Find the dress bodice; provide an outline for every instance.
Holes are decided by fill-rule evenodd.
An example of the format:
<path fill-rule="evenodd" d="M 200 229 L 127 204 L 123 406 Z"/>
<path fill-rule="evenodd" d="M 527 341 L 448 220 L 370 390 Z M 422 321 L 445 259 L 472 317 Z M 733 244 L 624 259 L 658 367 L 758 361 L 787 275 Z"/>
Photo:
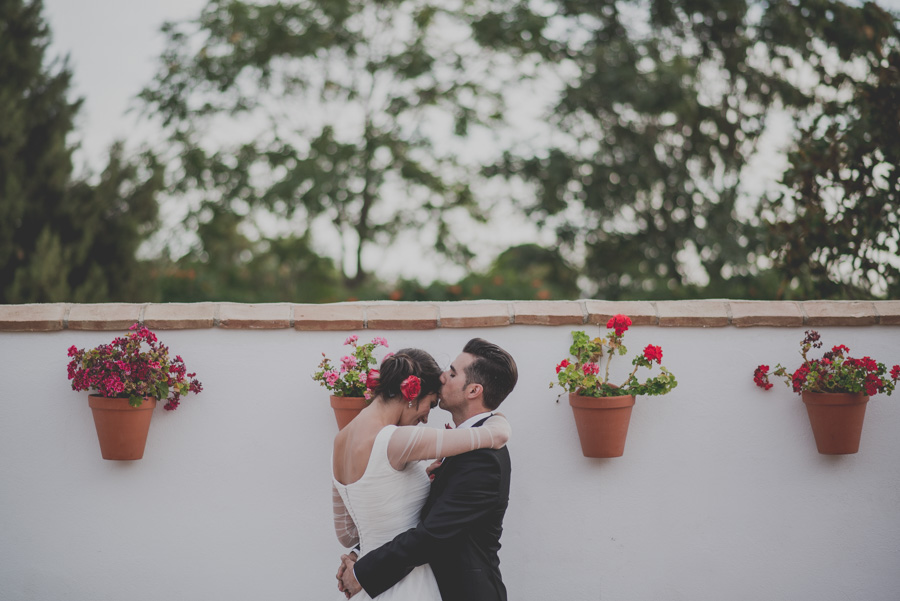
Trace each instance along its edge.
<path fill-rule="evenodd" d="M 333 478 L 334 485 L 358 529 L 361 555 L 391 540 L 398 534 L 416 526 L 421 508 L 429 492 L 430 482 L 425 471 L 426 462 L 419 461 L 408 464 L 403 470 L 396 470 L 390 463 L 388 456 L 388 443 L 397 426 L 390 425 L 383 428 L 376 436 L 365 472 L 359 480 L 347 485 L 342 484 Z"/>

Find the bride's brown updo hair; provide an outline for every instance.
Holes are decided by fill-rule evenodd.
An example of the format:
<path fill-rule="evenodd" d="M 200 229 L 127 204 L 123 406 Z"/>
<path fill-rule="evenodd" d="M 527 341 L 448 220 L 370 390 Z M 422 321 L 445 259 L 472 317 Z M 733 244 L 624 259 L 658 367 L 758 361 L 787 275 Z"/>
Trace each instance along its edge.
<path fill-rule="evenodd" d="M 442 371 L 432 356 L 423 350 L 412 348 L 398 350 L 399 351 L 383 360 L 379 369 L 379 380 L 377 386 L 372 389 L 372 395 L 379 396 L 386 401 L 399 397 L 402 400 L 401 383 L 413 374 L 421 380 L 421 391 L 416 399 L 416 403 L 426 395 L 438 392 L 441 386 L 440 378 Z"/>

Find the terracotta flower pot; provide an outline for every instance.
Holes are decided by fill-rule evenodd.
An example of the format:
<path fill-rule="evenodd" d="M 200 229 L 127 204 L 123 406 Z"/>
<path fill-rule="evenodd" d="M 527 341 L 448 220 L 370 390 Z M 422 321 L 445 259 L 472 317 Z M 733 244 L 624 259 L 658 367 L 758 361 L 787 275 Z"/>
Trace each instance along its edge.
<path fill-rule="evenodd" d="M 368 404 L 364 397 L 341 397 L 332 395 L 330 398 L 331 405 L 333 409 L 339 430 L 342 429 L 354 419 Z"/>
<path fill-rule="evenodd" d="M 146 397 L 139 407 L 132 407 L 127 398 L 109 398 L 96 395 L 89 395 L 89 404 L 91 408 L 103 459 L 112 460 L 140 460 L 143 455 L 153 411 L 158 403 L 154 397 Z"/>
<path fill-rule="evenodd" d="M 584 457 L 603 458 L 619 457 L 623 455 L 628 428 L 635 399 L 634 395 L 627 395 L 612 397 L 590 397 L 569 393 L 569 401 L 572 408 Z"/>
<path fill-rule="evenodd" d="M 852 454 L 858 452 L 866 407 L 869 397 L 862 394 L 836 393 L 821 393 L 802 391 L 802 400 L 806 406 L 819 454 Z"/>

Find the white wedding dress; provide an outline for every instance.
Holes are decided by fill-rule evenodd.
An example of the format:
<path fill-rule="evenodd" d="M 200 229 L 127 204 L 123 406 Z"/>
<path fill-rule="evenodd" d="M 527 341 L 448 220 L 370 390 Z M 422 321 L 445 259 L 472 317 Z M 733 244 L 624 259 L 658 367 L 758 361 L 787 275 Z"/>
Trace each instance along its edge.
<path fill-rule="evenodd" d="M 360 480 L 348 485 L 333 480 L 334 486 L 357 530 L 361 556 L 391 540 L 398 534 L 416 526 L 420 511 L 429 493 L 430 481 L 425 471 L 428 462 L 420 461 L 409 464 L 401 471 L 395 470 L 389 460 L 387 450 L 391 435 L 398 427 L 388 425 L 377 434 L 366 471 Z M 430 566 L 426 564 L 416 568 L 399 583 L 378 597 L 378 601 L 441 601 L 439 590 Z M 351 599 L 355 600 L 367 600 L 371 598 L 363 590 Z"/>
<path fill-rule="evenodd" d="M 346 549 L 358 544 L 360 557 L 390 541 L 397 535 L 416 526 L 430 489 L 430 482 L 426 469 L 433 459 L 454 455 L 480 448 L 501 448 L 510 436 L 509 422 L 501 415 L 493 415 L 481 427 L 451 430 L 423 427 L 387 425 L 376 434 L 365 471 L 360 479 L 347 485 L 341 483 L 333 476 L 333 497 L 335 529 L 339 540 Z M 417 567 L 398 583 L 377 597 L 377 601 L 441 601 L 440 593 L 430 565 Z M 363 589 L 351 600 L 362 601 L 371 599 Z M 347 599 L 341 593 L 338 599 Z M 406 466 L 398 470 L 395 465 Z"/>

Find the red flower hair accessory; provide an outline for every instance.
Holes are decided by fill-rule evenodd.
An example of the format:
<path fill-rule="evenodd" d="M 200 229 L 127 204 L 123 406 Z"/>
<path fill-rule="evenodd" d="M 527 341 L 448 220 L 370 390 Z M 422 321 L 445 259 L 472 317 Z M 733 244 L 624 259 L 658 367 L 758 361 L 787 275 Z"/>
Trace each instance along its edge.
<path fill-rule="evenodd" d="M 401 384 L 401 393 L 406 400 L 411 402 L 417 398 L 421 391 L 421 381 L 416 375 L 411 375 L 404 380 Z"/>

